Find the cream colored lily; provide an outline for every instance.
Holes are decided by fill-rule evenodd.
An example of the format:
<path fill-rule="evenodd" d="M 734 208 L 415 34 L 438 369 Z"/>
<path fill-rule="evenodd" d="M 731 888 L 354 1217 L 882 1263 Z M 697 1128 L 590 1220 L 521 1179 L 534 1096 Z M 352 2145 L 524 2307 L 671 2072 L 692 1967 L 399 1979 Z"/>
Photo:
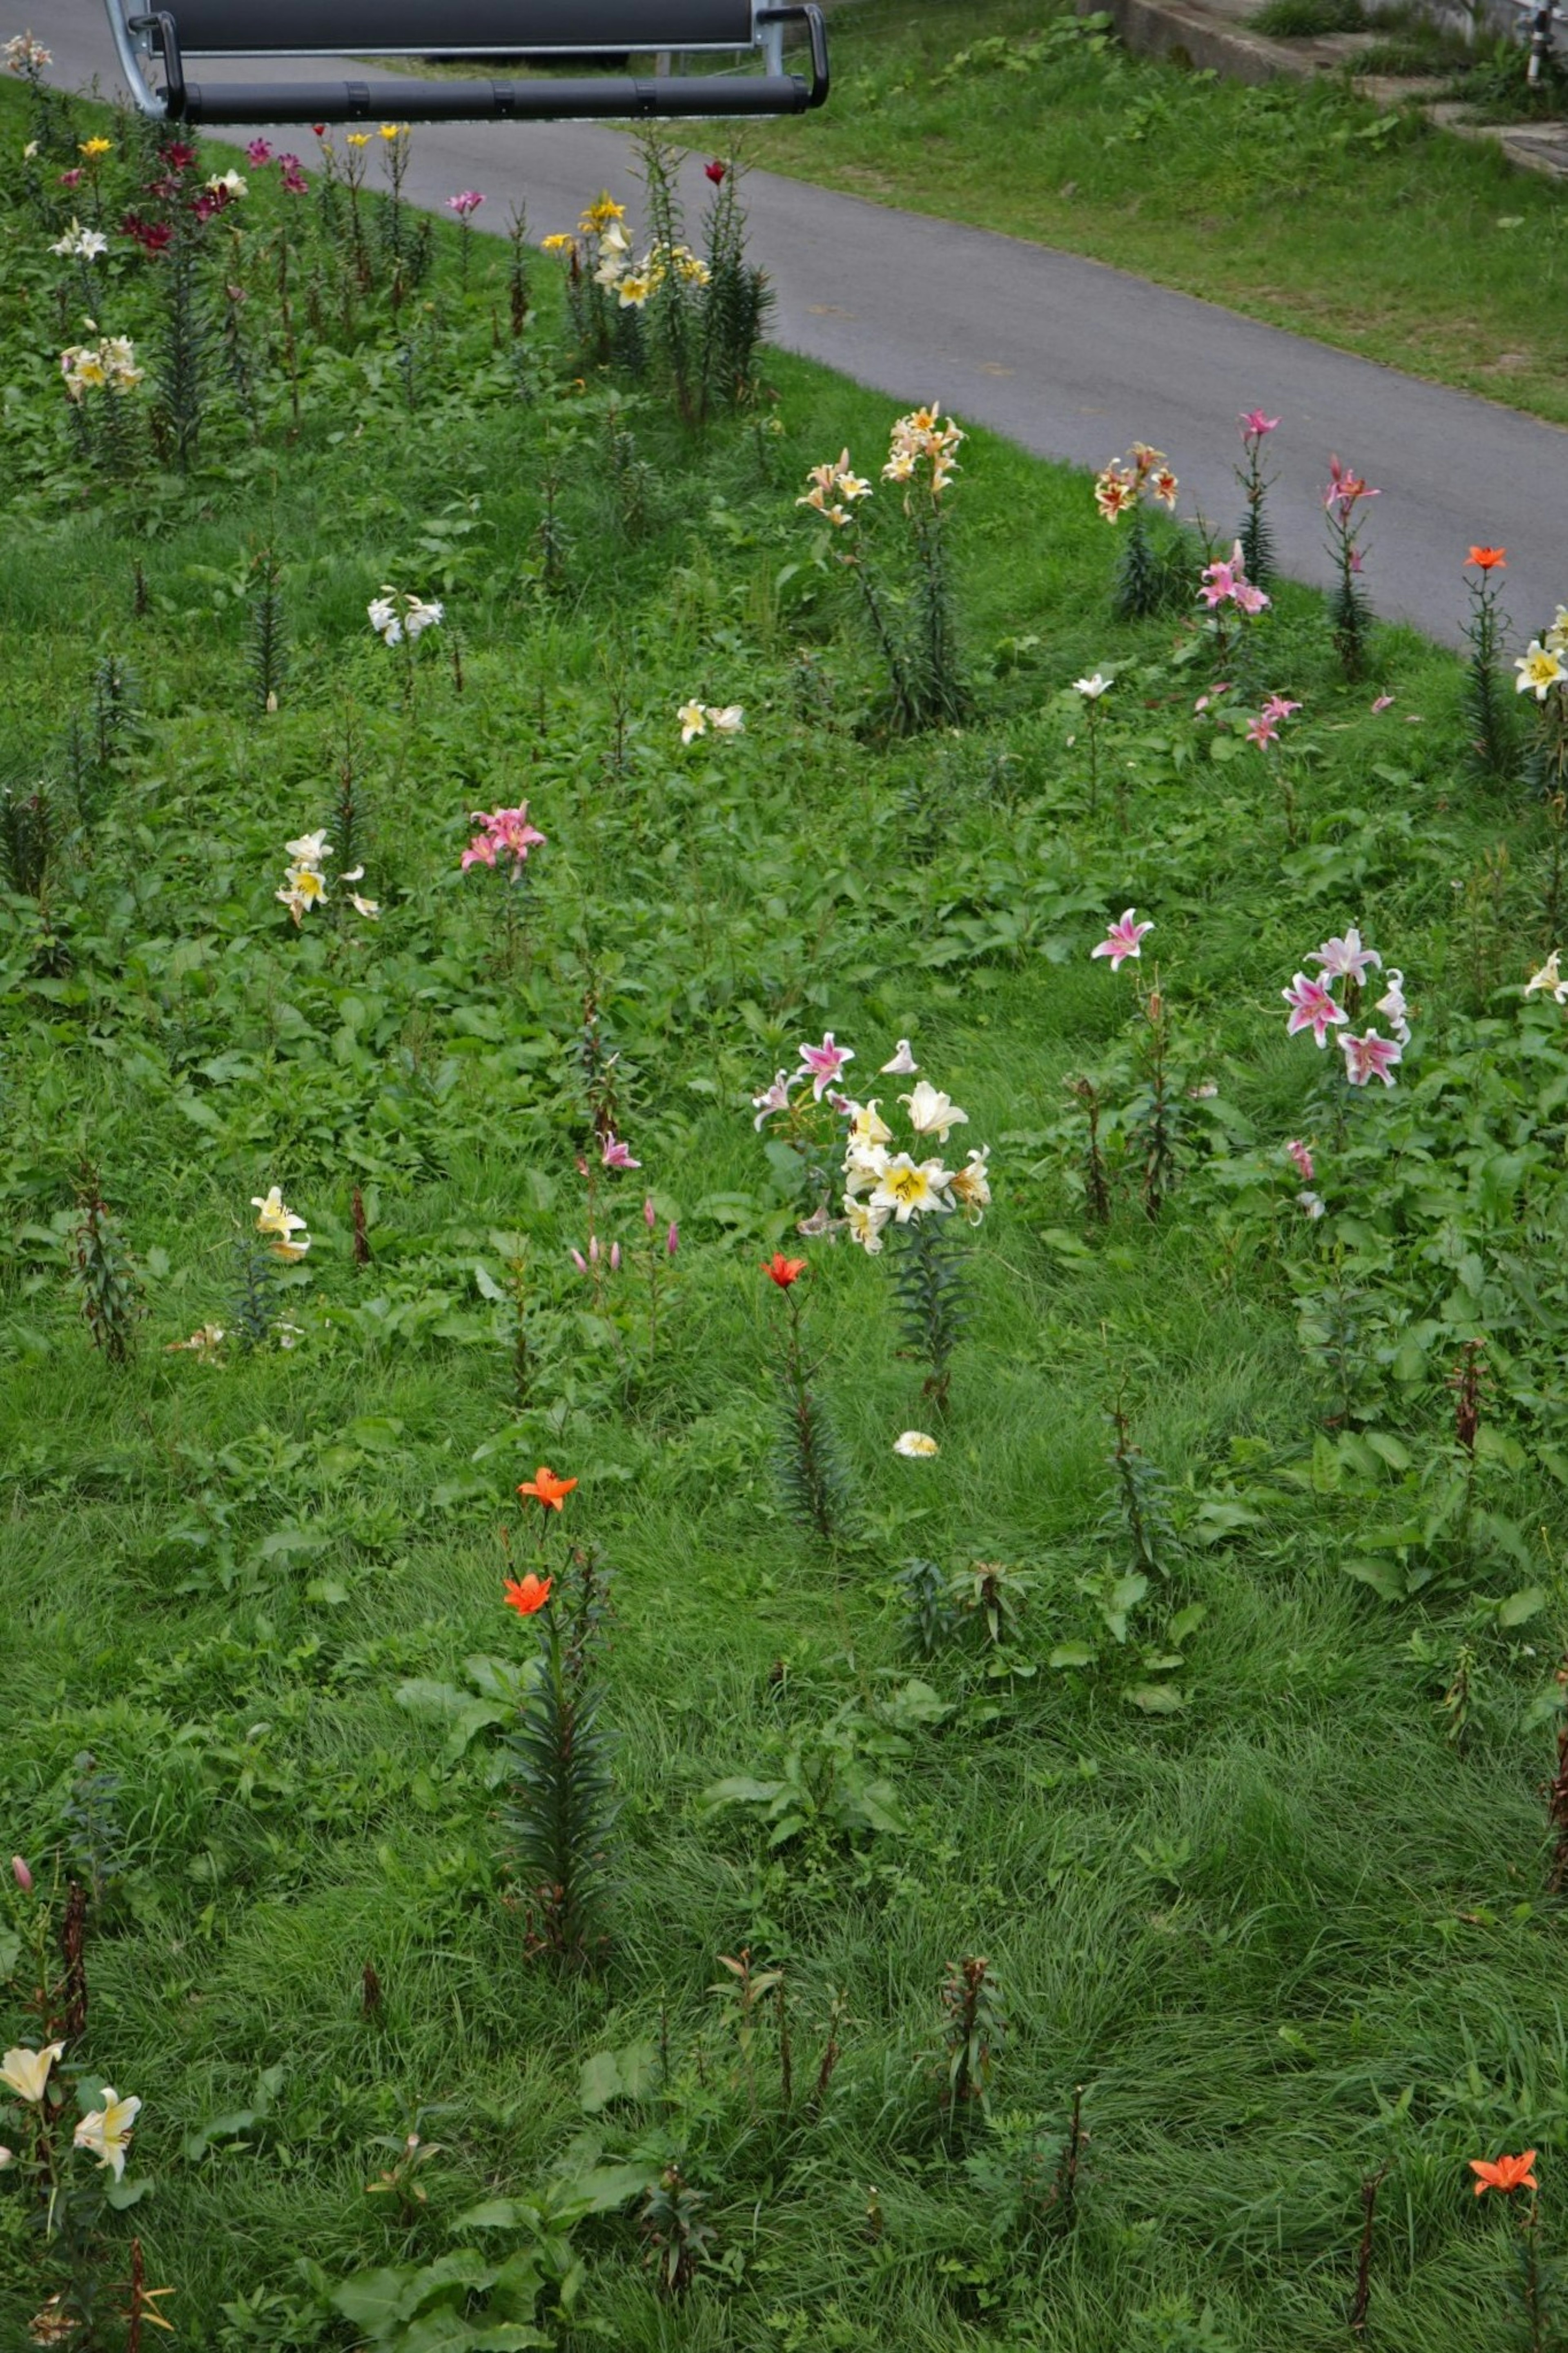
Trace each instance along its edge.
<path fill-rule="evenodd" d="M 121 2098 L 110 2086 L 101 2088 L 102 2108 L 91 2111 L 78 2124 L 73 2136 L 73 2145 L 97 2154 L 100 2167 L 111 2169 L 117 2181 L 124 2177 L 127 2147 L 142 2104 L 138 2096 Z"/>
<path fill-rule="evenodd" d="M 0 2080 L 26 2103 L 36 2105 L 43 2102 L 52 2064 L 63 2055 L 64 2042 L 56 2042 L 38 2052 L 24 2046 L 8 2049 L 0 2062 Z"/>

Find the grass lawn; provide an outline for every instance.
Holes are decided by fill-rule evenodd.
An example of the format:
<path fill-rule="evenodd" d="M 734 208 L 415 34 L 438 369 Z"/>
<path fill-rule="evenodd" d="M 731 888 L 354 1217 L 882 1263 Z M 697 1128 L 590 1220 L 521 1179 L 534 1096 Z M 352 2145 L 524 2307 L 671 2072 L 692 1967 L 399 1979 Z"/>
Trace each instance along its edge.
<path fill-rule="evenodd" d="M 867 198 L 948 216 L 1079 252 L 1389 364 L 1568 423 L 1568 333 L 1560 295 L 1568 280 L 1568 207 L 1562 185 L 1509 167 L 1491 148 L 1431 131 L 1415 114 L 1388 116 L 1330 81 L 1245 87 L 1129 56 L 1114 39 L 1024 0 L 868 0 L 833 15 L 834 96 L 822 113 L 756 126 L 747 148 L 758 162 Z"/>
<path fill-rule="evenodd" d="M 9 2051 L 59 2034 L 58 2105 L 0 2099 L 0 2338 L 20 2347 L 48 2296 L 75 2296 L 76 2343 L 120 2351 L 135 2261 L 187 2346 L 823 2353 L 1290 2353 L 1342 2339 L 1371 2179 L 1370 2346 L 1416 2353 L 1530 2343 L 1512 2297 L 1522 2199 L 1472 2198 L 1467 2159 L 1540 2149 L 1543 2256 L 1568 2236 L 1564 1928 L 1547 1814 L 1563 1642 L 1564 1032 L 1558 1003 L 1519 986 L 1561 937 L 1563 831 L 1538 797 L 1474 777 L 1456 663 L 1392 630 L 1347 685 L 1316 597 L 1287 585 L 1244 642 L 1201 632 L 1193 547 L 1175 612 L 1112 621 L 1113 537 L 1079 478 L 974 433 L 945 501 L 967 717 L 900 737 L 850 577 L 798 499 L 808 468 L 847 446 L 875 487 L 864 528 L 895 633 L 913 622 L 884 402 L 801 362 L 765 353 L 766 399 L 700 432 L 675 422 L 659 368 L 629 379 L 584 364 L 547 259 L 514 342 L 504 246 L 459 254 L 360 198 L 285 195 L 273 161 L 203 227 L 113 122 L 101 193 L 30 190 L 21 91 L 4 103 L 5 533 L 0 548 L 0 1811 L 35 1883 L 0 1896 L 0 2033 Z M 942 1219 L 969 1301 L 944 1416 L 903 1345 L 891 1277 L 910 1255 L 798 1232 L 816 1195 L 759 1093 L 828 1031 L 856 1054 L 842 1081 L 904 1133 L 896 1040 L 967 1114 L 941 1152 L 991 1147 L 989 1213 Z M 544 1915 L 506 1821 L 540 1626 L 508 1609 L 546 1515 L 515 1490 L 545 1464 L 575 1480 L 543 1566 L 591 1543 L 615 1569 L 595 1679 L 617 1791 L 603 1949 L 578 1971 L 529 1951 Z M 1352 927 L 1405 976 L 1414 1032 L 1394 1088 L 1350 1089 L 1279 1001 L 1318 944 Z M 795 1305 L 844 1485 L 831 1543 L 794 1513 L 780 1351 Z M 67 401 L 57 356 L 89 332 L 133 335 L 144 382 Z M 521 886 L 461 857 L 482 811 L 526 804 L 542 834 Z M 139 204 L 187 245 L 56 258 L 69 221 Z M 122 2189 L 70 2137 L 106 2085 L 142 2102 Z M 445 607 L 414 644 L 385 645 L 366 620 L 385 583 Z M 321 830 L 327 894 L 289 920 L 284 846 Z M 254 1221 L 272 1186 L 309 1227 L 309 1255 L 279 1263 Z M 1119 972 L 1089 951 L 1127 907 L 1155 927 Z M 1241 732 L 1268 690 L 1300 704 L 1268 751 Z M 81 1971 L 57 1955 L 69 1883 L 87 1894 Z M 680 737 L 690 699 L 745 723 Z M 762 1270 L 780 1249 L 807 1264 L 786 1296 Z M 100 117 L 46 122 L 57 161 Z M 1075 680 L 1114 672 L 1093 723 Z"/>

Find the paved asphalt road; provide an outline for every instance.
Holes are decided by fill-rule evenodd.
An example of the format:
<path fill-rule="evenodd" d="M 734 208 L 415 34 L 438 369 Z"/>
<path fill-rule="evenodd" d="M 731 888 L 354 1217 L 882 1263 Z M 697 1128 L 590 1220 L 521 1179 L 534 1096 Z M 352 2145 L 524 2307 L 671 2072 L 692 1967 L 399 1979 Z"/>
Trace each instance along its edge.
<path fill-rule="evenodd" d="M 1284 421 L 1269 449 L 1279 477 L 1272 512 L 1285 568 L 1308 581 L 1326 578 L 1320 493 L 1331 449 L 1382 489 L 1366 536 L 1367 584 L 1378 610 L 1456 640 L 1465 608 L 1464 552 L 1473 540 L 1508 546 L 1507 607 L 1521 628 L 1537 628 L 1568 596 L 1568 433 L 1501 406 L 1422 382 L 1074 256 L 758 173 L 747 180 L 752 250 L 775 284 L 777 340 L 910 404 L 935 397 L 966 421 L 984 423 L 1044 455 L 1097 467 L 1138 437 L 1168 450 L 1188 497 L 1222 524 L 1235 515 L 1236 414 L 1258 405 Z M 409 174 L 410 195 L 431 203 L 468 185 L 487 193 L 483 225 L 500 229 L 512 202 L 524 201 L 533 234 L 573 226 L 585 198 L 605 185 L 637 206 L 627 141 L 598 124 L 493 124 L 419 126 Z M 115 87 L 118 64 L 99 0 L 13 1 L 13 23 L 27 22 L 54 52 L 56 79 Z M 341 69 L 325 59 L 269 67 L 269 74 L 331 75 Z M 693 158 L 692 216 L 705 190 Z M 213 79 L 241 78 L 226 60 Z"/>

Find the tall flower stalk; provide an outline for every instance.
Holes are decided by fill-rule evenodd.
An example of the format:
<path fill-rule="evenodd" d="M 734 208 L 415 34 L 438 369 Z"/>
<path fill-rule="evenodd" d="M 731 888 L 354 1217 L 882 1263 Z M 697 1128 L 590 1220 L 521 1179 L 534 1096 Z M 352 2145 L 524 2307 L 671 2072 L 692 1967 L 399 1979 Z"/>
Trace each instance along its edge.
<path fill-rule="evenodd" d="M 1238 540 L 1247 577 L 1260 587 L 1268 587 L 1275 575 L 1273 538 L 1267 513 L 1267 494 L 1274 478 L 1265 471 L 1263 458 L 1264 440 L 1279 427 L 1279 418 L 1267 417 L 1260 408 L 1241 414 L 1238 423 L 1244 455 L 1236 473 L 1243 493 L 1244 512 Z"/>
<path fill-rule="evenodd" d="M 824 1543 L 831 1543 L 840 1528 L 845 1487 L 833 1440 L 819 1397 L 813 1385 L 816 1367 L 807 1356 L 803 1326 L 801 1282 L 807 1272 L 806 1260 L 787 1258 L 781 1250 L 762 1270 L 784 1301 L 784 1335 L 780 1354 L 779 1375 L 785 1403 L 786 1434 L 782 1468 L 785 1494 L 797 1518 Z"/>
<path fill-rule="evenodd" d="M 1125 514 L 1127 524 L 1112 591 L 1112 609 L 1118 617 L 1133 619 L 1150 617 L 1163 608 L 1172 596 L 1172 570 L 1156 551 L 1149 529 L 1150 510 L 1156 502 L 1173 512 L 1180 485 L 1163 453 L 1142 441 L 1133 443 L 1122 459 L 1111 460 L 1096 477 L 1093 494 L 1101 519 L 1115 528 Z"/>
<path fill-rule="evenodd" d="M 848 452 L 809 471 L 807 490 L 795 502 L 817 512 L 830 528 L 833 554 L 854 580 L 865 622 L 887 672 L 891 725 L 900 734 L 962 722 L 972 706 L 960 665 L 948 550 L 945 498 L 965 434 L 933 404 L 895 419 L 881 480 L 900 487 L 912 584 L 901 600 L 874 564 L 865 518 L 873 486 L 851 470 Z"/>
<path fill-rule="evenodd" d="M 1529 753 L 1529 778 L 1542 797 L 1551 803 L 1568 791 L 1568 607 L 1558 606 L 1554 621 L 1542 638 L 1531 640 L 1524 655 L 1515 658 L 1516 691 L 1533 696 L 1536 707 L 1536 733 Z"/>
<path fill-rule="evenodd" d="M 1503 781 L 1511 773 L 1515 755 L 1510 712 L 1500 672 L 1499 658 L 1508 621 L 1500 607 L 1500 574 L 1506 567 L 1506 550 L 1472 544 L 1466 559 L 1470 604 L 1465 629 L 1469 646 L 1465 694 L 1472 757 L 1479 775 L 1490 781 Z"/>
<path fill-rule="evenodd" d="M 1348 467 L 1342 466 L 1336 454 L 1330 459 L 1330 480 L 1323 498 L 1335 577 L 1329 606 L 1331 632 L 1347 680 L 1357 680 L 1364 674 L 1373 620 L 1372 607 L 1362 583 L 1363 566 L 1360 541 L 1365 520 L 1365 503 L 1382 494 Z"/>
<path fill-rule="evenodd" d="M 578 1482 L 542 1466 L 517 1492 L 540 1512 L 534 1568 L 505 1583 L 505 1604 L 537 1625 L 535 1676 L 505 1744 L 510 1776 L 503 1814 L 511 1862 L 527 1916 L 527 1948 L 563 1968 L 584 1968 L 600 1957 L 607 1942 L 608 1847 L 618 1811 L 608 1737 L 601 1724 L 596 1670 L 607 1616 L 607 1573 L 596 1548 L 574 1546 L 566 1537 L 562 1514 Z"/>
<path fill-rule="evenodd" d="M 988 1171 L 989 1146 L 970 1149 L 964 1167 L 948 1167 L 943 1152 L 917 1160 L 914 1153 L 945 1146 L 953 1127 L 968 1124 L 968 1115 L 923 1077 L 900 1102 L 906 1109 L 914 1148 L 894 1152 L 895 1134 L 881 1116 L 877 1100 L 852 1105 L 844 1166 L 846 1218 L 850 1234 L 871 1256 L 880 1255 L 889 1238 L 895 1242 L 891 1275 L 903 1322 L 906 1345 L 927 1367 L 921 1393 L 940 1416 L 949 1409 L 952 1359 L 967 1323 L 968 1249 L 947 1221 L 957 1210 L 977 1225 L 992 1199 Z"/>

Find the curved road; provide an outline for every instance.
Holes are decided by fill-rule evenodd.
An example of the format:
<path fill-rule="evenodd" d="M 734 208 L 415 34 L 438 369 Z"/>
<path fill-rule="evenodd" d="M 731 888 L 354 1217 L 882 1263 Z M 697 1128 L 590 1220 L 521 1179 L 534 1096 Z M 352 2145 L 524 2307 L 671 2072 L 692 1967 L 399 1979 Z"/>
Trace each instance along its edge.
<path fill-rule="evenodd" d="M 1505 407 L 1399 374 L 1101 265 L 1021 240 L 880 206 L 760 171 L 747 178 L 751 248 L 776 288 L 775 340 L 910 404 L 930 398 L 1046 456 L 1097 467 L 1140 438 L 1167 449 L 1191 499 L 1222 525 L 1236 513 L 1237 412 L 1259 406 L 1284 421 L 1269 449 L 1279 479 L 1270 511 L 1287 571 L 1314 583 L 1327 579 L 1320 493 L 1333 449 L 1382 490 L 1365 537 L 1367 585 L 1377 610 L 1457 642 L 1467 606 L 1463 556 L 1473 540 L 1509 548 L 1506 604 L 1520 636 L 1539 629 L 1568 596 L 1568 433 Z M 586 197 L 606 185 L 637 209 L 628 141 L 599 124 L 420 125 L 407 182 L 414 199 L 433 205 L 460 187 L 479 186 L 490 200 L 479 220 L 499 231 L 513 202 L 525 203 L 533 236 L 574 225 Z M 118 64 L 99 0 L 24 0 L 22 16 L 55 54 L 54 78 L 68 85 L 118 86 Z M 270 77 L 346 70 L 313 60 L 270 65 Z M 707 191 L 692 159 L 691 215 Z"/>

